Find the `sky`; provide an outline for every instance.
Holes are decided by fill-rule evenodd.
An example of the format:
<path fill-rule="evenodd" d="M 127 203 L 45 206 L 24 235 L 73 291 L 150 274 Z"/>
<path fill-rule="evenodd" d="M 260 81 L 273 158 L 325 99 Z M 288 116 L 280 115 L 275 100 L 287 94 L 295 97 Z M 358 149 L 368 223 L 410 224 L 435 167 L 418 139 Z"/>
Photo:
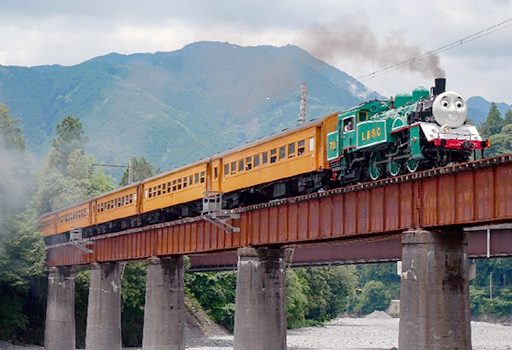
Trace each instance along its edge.
<path fill-rule="evenodd" d="M 175 51 L 190 43 L 201 41 L 218 41 L 247 46 L 267 45 L 282 46 L 290 44 L 299 46 L 318 58 L 356 78 L 372 90 L 386 96 L 407 92 L 421 85 L 431 87 L 435 77 L 447 77 L 447 89 L 459 92 L 464 97 L 481 96 L 490 101 L 512 103 L 512 0 L 390 0 L 383 2 L 363 0 L 202 0 L 107 0 L 0 0 L 0 65 L 31 66 L 54 64 L 69 66 L 113 52 L 124 54 Z M 398 69 L 382 70 L 454 43 L 446 49 Z"/>

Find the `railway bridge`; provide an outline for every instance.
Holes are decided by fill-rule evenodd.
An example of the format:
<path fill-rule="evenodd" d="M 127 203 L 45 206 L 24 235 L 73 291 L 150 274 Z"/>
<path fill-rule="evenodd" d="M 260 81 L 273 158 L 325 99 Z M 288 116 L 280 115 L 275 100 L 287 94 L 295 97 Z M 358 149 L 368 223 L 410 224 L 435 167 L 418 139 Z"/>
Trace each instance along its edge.
<path fill-rule="evenodd" d="M 289 266 L 387 261 L 402 261 L 399 348 L 404 349 L 471 349 L 469 294 L 468 259 L 512 256 L 512 155 L 507 155 L 313 194 L 274 201 L 235 210 L 236 217 L 226 226 L 198 216 L 94 237 L 88 239 L 48 246 L 47 264 L 50 268 L 45 349 L 74 349 L 74 292 L 73 272 L 77 266 L 90 265 L 91 271 L 86 342 L 87 350 L 120 349 L 120 288 L 123 262 L 147 259 L 148 263 L 143 349 L 184 349 L 184 306 L 183 255 L 190 256 L 193 270 L 238 268 L 235 320 L 234 349 L 286 349 L 286 323 L 285 286 L 286 270 Z"/>

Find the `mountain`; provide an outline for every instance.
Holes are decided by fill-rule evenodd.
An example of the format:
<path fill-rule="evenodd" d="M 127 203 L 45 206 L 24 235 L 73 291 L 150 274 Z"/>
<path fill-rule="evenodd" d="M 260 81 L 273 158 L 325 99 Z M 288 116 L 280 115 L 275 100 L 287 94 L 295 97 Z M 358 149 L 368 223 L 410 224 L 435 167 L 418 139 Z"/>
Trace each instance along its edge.
<path fill-rule="evenodd" d="M 177 51 L 124 55 L 113 53 L 92 59 L 77 65 L 68 67 L 56 65 L 32 67 L 0 66 L 0 102 L 9 106 L 13 118 L 20 118 L 30 149 L 40 158 L 46 154 L 56 126 L 68 115 L 79 117 L 90 140 L 86 148 L 100 160 L 107 163 L 126 164 L 130 156 L 145 157 L 163 171 L 297 124 L 299 110 L 301 82 L 308 82 L 308 120 L 333 112 L 349 108 L 363 101 L 379 97 L 347 74 L 315 58 L 297 46 L 274 47 L 270 46 L 244 47 L 220 42 L 197 42 Z"/>
<path fill-rule="evenodd" d="M 491 105 L 492 103 L 479 96 L 469 98 L 467 101 L 469 119 L 470 117 L 473 121 L 476 126 L 477 125 L 486 119 Z M 504 117 L 507 110 L 512 109 L 512 105 L 509 105 L 505 103 L 496 103 L 498 109 L 503 117 Z"/>

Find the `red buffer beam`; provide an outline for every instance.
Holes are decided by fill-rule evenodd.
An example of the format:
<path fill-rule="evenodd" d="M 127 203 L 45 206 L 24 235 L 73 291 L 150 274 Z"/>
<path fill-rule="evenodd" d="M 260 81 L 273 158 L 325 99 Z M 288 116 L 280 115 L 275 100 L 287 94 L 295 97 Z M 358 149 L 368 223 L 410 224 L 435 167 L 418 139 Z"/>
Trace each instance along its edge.
<path fill-rule="evenodd" d="M 512 155 L 499 157 L 406 175 L 395 178 L 282 200 L 239 209 L 240 219 L 234 220 L 233 225 L 242 228 L 239 233 L 227 233 L 215 226 L 198 218 L 190 218 L 91 238 L 93 253 L 88 254 L 67 243 L 49 247 L 47 262 L 49 266 L 78 265 L 93 262 L 132 260 L 147 258 L 155 255 L 160 256 L 228 251 L 245 246 L 259 246 L 315 243 L 347 239 L 371 237 L 378 235 L 400 233 L 410 228 L 421 227 L 428 229 L 446 229 L 512 221 Z"/>

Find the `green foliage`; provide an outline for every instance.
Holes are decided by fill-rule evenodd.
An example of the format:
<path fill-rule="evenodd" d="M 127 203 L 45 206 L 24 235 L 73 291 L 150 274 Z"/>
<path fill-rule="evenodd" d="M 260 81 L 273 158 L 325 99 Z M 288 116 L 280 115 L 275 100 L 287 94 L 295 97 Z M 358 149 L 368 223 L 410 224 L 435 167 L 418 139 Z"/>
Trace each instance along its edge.
<path fill-rule="evenodd" d="M 391 299 L 391 293 L 383 282 L 379 281 L 371 280 L 366 283 L 363 288 L 361 294 L 357 297 L 353 311 L 364 314 L 368 314 L 376 310 L 385 310 L 389 306 Z"/>
<path fill-rule="evenodd" d="M 483 137 L 488 137 L 494 134 L 500 133 L 501 129 L 504 125 L 504 121 L 497 107 L 496 103 L 492 102 L 487 118 L 484 123 L 481 131 Z"/>
<path fill-rule="evenodd" d="M 76 342 L 77 348 L 85 348 L 85 342 L 87 321 L 88 301 L 89 292 L 90 276 L 90 271 L 87 266 L 83 268 L 85 269 L 75 272 L 75 316 L 76 330 Z"/>
<path fill-rule="evenodd" d="M 67 168 L 69 164 L 70 155 L 74 152 L 78 150 L 83 152 L 84 146 L 88 139 L 87 137 L 83 136 L 84 132 L 82 125 L 78 117 L 68 116 L 59 124 L 56 127 L 57 138 L 51 141 L 53 151 L 50 156 L 50 163 L 54 166 L 64 175 L 66 175 Z"/>
<path fill-rule="evenodd" d="M 235 296 L 236 292 L 236 272 L 210 272 L 206 273 L 198 273 L 186 274 L 186 285 L 189 292 L 196 299 L 211 318 L 217 323 L 229 330 L 233 332 L 234 326 Z"/>
<path fill-rule="evenodd" d="M 476 279 L 472 281 L 470 286 L 471 308 L 472 315 L 483 317 L 503 318 L 512 315 L 512 259 L 508 258 L 502 258 L 500 259 L 476 260 Z"/>
<path fill-rule="evenodd" d="M 45 271 L 46 249 L 42 237 L 37 227 L 37 219 L 33 212 L 27 211 L 10 218 L 4 226 L 4 236 L 1 242 L 0 251 L 0 339 L 23 340 L 33 343 L 41 343 L 44 326 L 44 305 L 45 298 L 44 289 L 47 283 Z"/>
<path fill-rule="evenodd" d="M 136 347 L 141 345 L 142 341 L 144 318 L 144 310 L 146 286 L 146 276 L 147 262 L 134 262 L 126 264 L 122 285 L 122 341 L 124 346 L 129 347 Z"/>
<path fill-rule="evenodd" d="M 305 318 L 314 322 L 324 322 L 337 317 L 345 308 L 353 294 L 354 289 L 357 283 L 357 278 L 355 275 L 355 268 L 348 266 L 339 266 L 337 267 L 326 267 L 304 268 L 296 269 L 296 273 L 308 284 L 309 290 L 307 294 L 307 311 Z"/>
<path fill-rule="evenodd" d="M 505 114 L 504 123 L 506 125 L 512 124 L 512 110 L 510 109 L 508 109 Z"/>
<path fill-rule="evenodd" d="M 9 109 L 6 105 L 0 103 L 0 148 L 16 149 L 23 152 L 26 151 L 27 147 L 24 136 L 22 132 L 22 128 L 17 125 L 21 119 L 15 119 L 11 117 Z"/>
<path fill-rule="evenodd" d="M 293 269 L 287 269 L 286 292 L 287 327 L 290 329 L 300 328 L 307 324 L 306 321 L 306 316 L 308 309 L 308 296 L 310 292 L 310 288 L 306 280 L 302 277 Z"/>
<path fill-rule="evenodd" d="M 161 170 L 154 166 L 143 157 L 139 159 L 132 157 L 133 176 L 133 182 L 138 182 L 155 175 L 161 172 Z M 119 185 L 120 187 L 128 185 L 129 169 L 127 168 L 123 175 Z"/>
<path fill-rule="evenodd" d="M 93 164 L 96 162 L 95 158 L 83 151 L 83 146 L 87 139 L 84 135 L 79 118 L 67 117 L 57 128 L 58 137 L 52 141 L 52 148 L 40 173 L 38 188 L 35 199 L 39 214 L 43 214 L 70 205 L 83 201 L 114 189 L 113 178 L 104 174 L 103 169 L 93 168 Z"/>

